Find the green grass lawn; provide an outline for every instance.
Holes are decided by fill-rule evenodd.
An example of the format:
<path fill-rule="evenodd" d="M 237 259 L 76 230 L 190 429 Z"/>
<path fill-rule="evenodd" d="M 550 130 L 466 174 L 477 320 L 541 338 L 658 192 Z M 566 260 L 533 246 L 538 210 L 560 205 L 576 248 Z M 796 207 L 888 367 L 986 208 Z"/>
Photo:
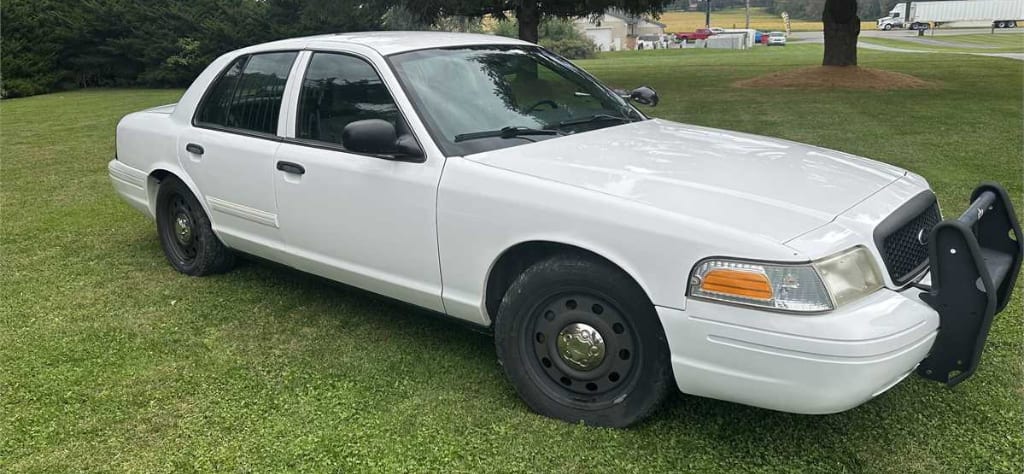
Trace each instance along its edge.
<path fill-rule="evenodd" d="M 597 429 L 550 420 L 530 413 L 501 376 L 490 337 L 412 308 L 296 272 L 261 263 L 244 263 L 230 274 L 199 279 L 178 275 L 164 262 L 153 224 L 115 197 L 106 175 L 116 121 L 127 112 L 176 100 L 181 91 L 95 90 L 6 101 L 0 104 L 0 454 L 0 471 L 415 471 L 634 472 L 638 471 L 941 472 L 1021 472 L 1024 462 L 1021 293 L 994 326 L 977 376 L 952 390 L 914 376 L 865 406 L 829 417 L 791 415 L 677 394 L 649 421 L 629 430 Z M 940 84 L 938 89 L 882 92 L 767 90 L 736 89 L 729 83 L 774 71 L 818 63 L 821 46 L 795 46 L 746 52 L 674 50 L 607 55 L 582 65 L 614 86 L 650 85 L 660 90 L 663 104 L 651 113 L 674 120 L 776 136 L 831 147 L 906 167 L 928 178 L 949 214 L 962 208 L 971 189 L 981 180 L 1000 179 L 1018 200 L 1022 193 L 1022 63 L 974 56 L 889 54 L 862 50 L 862 65 L 914 74 Z"/>
<path fill-rule="evenodd" d="M 998 34 L 981 34 L 943 35 L 933 36 L 927 34 L 923 37 L 911 36 L 895 36 L 891 38 L 869 37 L 861 36 L 858 41 L 896 48 L 941 52 L 997 53 L 1010 52 L 1024 53 L 1024 34 L 1013 32 L 1006 32 Z"/>

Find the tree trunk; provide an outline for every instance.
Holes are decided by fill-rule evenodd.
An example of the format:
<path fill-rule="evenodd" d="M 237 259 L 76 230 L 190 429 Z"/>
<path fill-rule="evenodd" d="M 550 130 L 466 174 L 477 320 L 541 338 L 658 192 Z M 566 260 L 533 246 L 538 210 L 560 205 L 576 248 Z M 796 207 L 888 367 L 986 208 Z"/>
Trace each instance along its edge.
<path fill-rule="evenodd" d="M 518 22 L 519 34 L 519 39 L 533 43 L 538 43 L 539 39 L 539 34 L 540 14 L 536 0 L 523 0 L 516 9 L 516 17 Z"/>
<path fill-rule="evenodd" d="M 824 49 L 823 66 L 857 66 L 857 43 L 860 30 L 860 20 L 856 13 L 857 9 L 856 0 L 826 0 L 822 18 L 824 25 Z"/>

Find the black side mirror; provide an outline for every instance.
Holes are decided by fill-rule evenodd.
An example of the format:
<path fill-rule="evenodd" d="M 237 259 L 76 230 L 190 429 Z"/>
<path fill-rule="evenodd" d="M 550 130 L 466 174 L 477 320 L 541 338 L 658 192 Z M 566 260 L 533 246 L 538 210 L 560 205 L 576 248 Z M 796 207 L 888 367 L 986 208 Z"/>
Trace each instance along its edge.
<path fill-rule="evenodd" d="M 654 107 L 658 105 L 660 99 L 656 91 L 650 87 L 642 86 L 631 91 L 629 95 L 630 100 L 643 105 Z"/>
<path fill-rule="evenodd" d="M 384 120 L 376 119 L 367 119 L 349 123 L 342 131 L 342 143 L 345 148 L 353 152 L 377 155 L 403 161 L 422 161 L 423 156 L 422 151 L 415 140 L 411 135 L 398 136 L 394 125 Z"/>

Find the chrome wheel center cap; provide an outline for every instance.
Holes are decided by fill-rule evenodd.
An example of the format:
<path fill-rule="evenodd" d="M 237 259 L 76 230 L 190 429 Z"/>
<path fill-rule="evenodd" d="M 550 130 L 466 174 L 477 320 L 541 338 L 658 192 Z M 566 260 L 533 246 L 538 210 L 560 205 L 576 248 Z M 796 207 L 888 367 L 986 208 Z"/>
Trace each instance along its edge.
<path fill-rule="evenodd" d="M 185 214 L 178 214 L 174 221 L 174 233 L 176 238 L 180 244 L 185 245 L 191 244 L 192 236 L 191 221 Z"/>
<path fill-rule="evenodd" d="M 562 360 L 573 368 L 584 371 L 594 370 L 604 360 L 606 349 L 605 343 L 599 331 L 589 325 L 582 323 L 572 323 L 563 328 L 558 335 L 557 342 L 558 353 Z"/>

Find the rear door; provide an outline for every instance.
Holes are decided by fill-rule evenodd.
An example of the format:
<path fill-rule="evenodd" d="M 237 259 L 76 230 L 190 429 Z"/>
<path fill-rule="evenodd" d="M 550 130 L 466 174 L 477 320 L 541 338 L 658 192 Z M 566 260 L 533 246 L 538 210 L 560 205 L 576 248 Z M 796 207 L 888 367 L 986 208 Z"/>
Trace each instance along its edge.
<path fill-rule="evenodd" d="M 191 124 L 179 138 L 179 162 L 196 183 L 209 210 L 213 227 L 221 239 L 230 247 L 267 258 L 277 259 L 283 241 L 279 227 L 277 203 L 274 192 L 275 154 L 281 142 L 279 129 L 284 92 L 298 53 L 292 51 L 252 54 L 239 57 L 212 84 L 198 107 Z"/>
<path fill-rule="evenodd" d="M 340 140 L 346 125 L 359 120 L 380 119 L 394 124 L 399 135 L 416 138 L 408 119 L 415 117 L 383 60 L 371 52 L 363 54 L 313 51 L 310 55 L 297 95 L 295 112 L 284 142 L 277 151 L 278 164 L 284 164 L 275 176 L 280 225 L 289 253 L 285 260 L 288 265 L 437 311 L 443 311 L 441 300 L 441 278 L 436 235 L 435 207 L 437 188 L 445 158 L 430 153 L 422 162 L 393 161 L 386 157 L 355 153 L 345 149 Z"/>

